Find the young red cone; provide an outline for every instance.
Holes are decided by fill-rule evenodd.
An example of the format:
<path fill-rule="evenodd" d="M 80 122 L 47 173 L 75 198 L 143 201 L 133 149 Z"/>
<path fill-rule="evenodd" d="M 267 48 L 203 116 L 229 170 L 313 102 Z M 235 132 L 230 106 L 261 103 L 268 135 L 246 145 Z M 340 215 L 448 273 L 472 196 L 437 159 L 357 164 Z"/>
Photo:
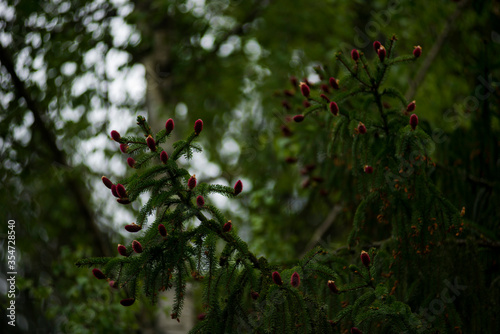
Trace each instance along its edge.
<path fill-rule="evenodd" d="M 351 330 L 351 334 L 363 334 L 363 332 L 357 328 L 356 327 L 352 327 Z"/>
<path fill-rule="evenodd" d="M 156 143 L 154 139 L 150 134 L 146 139 L 146 143 L 149 148 L 152 152 L 155 152 L 156 150 Z"/>
<path fill-rule="evenodd" d="M 118 289 L 118 285 L 116 281 L 111 280 L 110 282 L 109 280 L 109 285 L 111 288 Z"/>
<path fill-rule="evenodd" d="M 316 169 L 317 165 L 316 167 L 316 164 L 312 163 L 305 165 L 305 169 L 309 172 L 310 172 Z"/>
<path fill-rule="evenodd" d="M 122 299 L 120 302 L 121 305 L 124 306 L 131 306 L 135 301 L 135 299 L 133 298 L 125 298 L 127 299 Z"/>
<path fill-rule="evenodd" d="M 292 106 L 289 101 L 285 100 L 284 99 L 281 103 L 284 108 L 288 110 L 291 110 L 292 108 Z"/>
<path fill-rule="evenodd" d="M 202 321 L 206 318 L 206 314 L 204 313 L 200 313 L 197 317 L 198 320 Z"/>
<path fill-rule="evenodd" d="M 308 108 L 312 105 L 311 104 L 308 100 L 304 100 L 302 103 L 302 105 L 305 107 L 303 108 Z"/>
<path fill-rule="evenodd" d="M 117 186 L 113 184 L 111 187 L 111 191 L 113 195 L 114 196 L 118 198 L 120 197 L 117 191 L 116 187 Z"/>
<path fill-rule="evenodd" d="M 330 279 L 327 283 L 328 288 L 334 293 L 337 294 L 339 293 L 339 291 L 335 283 L 335 281 L 331 280 Z"/>
<path fill-rule="evenodd" d="M 243 185 L 241 180 L 239 180 L 235 183 L 234 190 L 234 195 L 236 196 L 241 193 L 243 189 Z"/>
<path fill-rule="evenodd" d="M 364 171 L 366 174 L 370 174 L 373 173 L 373 167 L 368 165 L 365 165 L 364 167 Z"/>
<path fill-rule="evenodd" d="M 416 102 L 415 100 L 410 103 L 408 105 L 406 109 L 407 112 L 413 112 L 416 108 Z"/>
<path fill-rule="evenodd" d="M 362 262 L 365 267 L 369 267 L 371 260 L 369 255 L 366 251 L 362 251 L 360 257 Z"/>
<path fill-rule="evenodd" d="M 272 279 L 274 283 L 278 285 L 282 285 L 283 283 L 283 282 L 280 275 L 277 271 L 276 271 L 272 273 Z"/>
<path fill-rule="evenodd" d="M 330 99 L 324 94 L 320 94 L 320 97 L 326 101 L 328 104 L 330 101 Z"/>
<path fill-rule="evenodd" d="M 127 153 L 129 146 L 126 144 L 120 144 L 120 151 L 123 153 Z"/>
<path fill-rule="evenodd" d="M 293 133 L 287 125 L 283 124 L 280 127 L 280 128 L 282 132 L 283 136 L 288 137 L 292 136 L 293 134 Z"/>
<path fill-rule="evenodd" d="M 351 52 L 351 57 L 356 63 L 359 59 L 359 53 L 357 49 L 353 49 Z"/>
<path fill-rule="evenodd" d="M 142 253 L 143 251 L 142 245 L 136 240 L 135 239 L 132 243 L 132 248 L 134 251 L 134 252 L 138 253 Z"/>
<path fill-rule="evenodd" d="M 199 195 L 196 200 L 197 204 L 199 207 L 203 207 L 205 203 L 204 197 L 200 195 Z"/>
<path fill-rule="evenodd" d="M 195 175 L 192 175 L 188 181 L 188 188 L 191 190 L 195 188 L 197 183 L 197 179 L 196 179 Z"/>
<path fill-rule="evenodd" d="M 94 268 L 92 271 L 93 275 L 98 279 L 105 279 L 106 277 L 103 272 L 99 269 L 98 268 Z"/>
<path fill-rule="evenodd" d="M 413 131 L 414 130 L 415 130 L 418 124 L 418 116 L 416 114 L 412 114 L 410 117 L 410 119 L 409 123 Z"/>
<path fill-rule="evenodd" d="M 325 93 L 329 93 L 329 90 L 328 85 L 324 84 L 321 84 L 320 89 L 321 87 L 321 90 Z"/>
<path fill-rule="evenodd" d="M 300 85 L 300 89 L 303 96 L 307 98 L 310 96 L 310 89 L 308 85 L 304 82 L 301 82 Z"/>
<path fill-rule="evenodd" d="M 332 101 L 331 103 L 330 101 L 329 108 L 330 110 L 333 115 L 336 116 L 339 114 L 339 108 L 337 104 L 337 103 Z"/>
<path fill-rule="evenodd" d="M 195 134 L 198 135 L 200 134 L 203 128 L 203 121 L 200 119 L 199 119 L 195 121 L 194 128 Z"/>
<path fill-rule="evenodd" d="M 373 44 L 373 49 L 374 47 L 375 52 L 377 52 L 381 46 L 381 43 L 379 41 L 375 41 Z"/>
<path fill-rule="evenodd" d="M 163 224 L 159 224 L 158 227 L 159 233 L 162 237 L 166 237 L 167 236 L 167 232 L 166 228 Z"/>
<path fill-rule="evenodd" d="M 292 287 L 297 288 L 300 284 L 300 277 L 298 273 L 296 272 L 294 272 L 291 277 L 290 283 Z"/>
<path fill-rule="evenodd" d="M 113 183 L 106 177 L 104 176 L 103 175 L 101 179 L 103 183 L 107 188 L 111 189 L 113 185 Z"/>
<path fill-rule="evenodd" d="M 167 152 L 163 151 L 160 154 L 160 159 L 164 165 L 165 164 L 166 164 L 169 158 Z"/>
<path fill-rule="evenodd" d="M 421 56 L 422 52 L 422 48 L 419 46 L 415 46 L 413 52 L 414 57 L 417 58 Z"/>
<path fill-rule="evenodd" d="M 295 115 L 293 118 L 294 121 L 297 122 L 302 122 L 304 120 L 304 116 L 302 115 Z"/>
<path fill-rule="evenodd" d="M 229 232 L 232 228 L 232 223 L 230 219 L 229 221 L 224 224 L 223 229 L 222 229 L 224 233 L 225 233 Z"/>
<path fill-rule="evenodd" d="M 334 78 L 335 77 L 330 77 L 329 79 L 329 83 L 332 88 L 336 90 L 340 89 L 339 88 L 339 80 Z"/>
<path fill-rule="evenodd" d="M 124 186 L 121 184 L 117 184 L 116 187 L 116 191 L 120 198 L 125 198 L 127 197 L 127 193 Z"/>
<path fill-rule="evenodd" d="M 126 205 L 126 204 L 130 204 L 132 202 L 127 198 L 118 198 L 117 201 L 118 203 Z"/>
<path fill-rule="evenodd" d="M 259 297 L 260 296 L 258 292 L 252 291 L 251 293 L 251 297 L 253 300 L 257 300 Z"/>
<path fill-rule="evenodd" d="M 382 45 L 381 45 L 377 52 L 378 56 L 380 60 L 380 62 L 384 62 L 385 58 L 387 53 L 385 47 Z"/>
<path fill-rule="evenodd" d="M 119 142 L 121 138 L 120 134 L 115 130 L 112 130 L 110 134 L 112 139 L 117 142 Z"/>
<path fill-rule="evenodd" d="M 126 247 L 124 245 L 120 244 L 118 244 L 117 250 L 120 255 L 124 256 L 128 256 Z"/>
<path fill-rule="evenodd" d="M 298 80 L 295 76 L 291 76 L 290 78 L 290 82 L 294 88 L 295 87 L 298 85 Z"/>
<path fill-rule="evenodd" d="M 128 159 L 127 157 L 127 164 L 132 168 L 136 167 L 135 166 L 135 160 L 133 158 L 129 157 Z"/>
<path fill-rule="evenodd" d="M 172 118 L 171 118 L 167 120 L 165 125 L 166 131 L 167 136 L 169 134 L 173 131 L 174 127 L 174 122 Z"/>
<path fill-rule="evenodd" d="M 312 178 L 315 182 L 320 183 L 324 182 L 324 178 L 320 176 L 313 176 Z"/>
<path fill-rule="evenodd" d="M 357 129 L 359 134 L 366 134 L 367 130 L 365 125 L 361 122 L 359 122 Z"/>
<path fill-rule="evenodd" d="M 125 226 L 125 229 L 129 232 L 134 233 L 139 231 L 143 228 L 141 226 L 134 223 L 130 224 L 129 224 Z"/>

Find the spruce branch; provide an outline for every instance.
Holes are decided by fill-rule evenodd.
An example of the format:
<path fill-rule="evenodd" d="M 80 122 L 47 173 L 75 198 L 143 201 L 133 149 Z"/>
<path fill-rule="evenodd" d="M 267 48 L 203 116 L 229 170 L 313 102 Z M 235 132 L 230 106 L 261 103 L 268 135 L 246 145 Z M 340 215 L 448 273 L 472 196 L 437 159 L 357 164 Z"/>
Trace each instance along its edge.
<path fill-rule="evenodd" d="M 369 78 L 372 85 L 376 82 L 375 81 L 368 66 L 366 58 L 364 55 L 364 53 L 361 53 L 360 58 L 363 65 L 364 66 L 362 66 L 368 77 Z"/>
<path fill-rule="evenodd" d="M 397 300 L 394 292 L 398 283 L 394 270 L 404 274 L 405 268 L 418 263 L 431 245 L 436 245 L 447 236 L 445 230 L 459 224 L 460 218 L 456 209 L 437 189 L 428 176 L 428 135 L 418 125 L 418 119 L 410 117 L 410 121 L 395 108 L 384 111 L 383 96 L 398 98 L 405 107 L 406 100 L 397 90 L 380 88 L 389 67 L 411 59 L 407 56 L 393 58 L 395 41 L 394 36 L 387 46 L 387 54 L 379 54 L 376 73 L 371 72 L 365 57 L 354 50 L 351 56 L 356 65 L 351 69 L 339 53 L 339 62 L 348 69 L 354 89 L 347 86 L 336 97 L 344 100 L 360 93 L 364 95 L 364 107 L 374 111 L 375 120 L 369 116 L 365 119 L 358 110 L 340 110 L 340 117 L 333 121 L 332 136 L 345 141 L 332 149 L 348 150 L 349 168 L 359 180 L 355 194 L 359 196 L 347 245 L 328 253 L 319 246 L 307 252 L 297 264 L 268 264 L 264 256 L 258 259 L 232 229 L 232 225 L 216 207 L 206 202 L 204 196 L 215 192 L 231 198 L 243 191 L 240 180 L 233 188 L 216 185 L 199 184 L 194 175 L 178 166 L 176 161 L 182 154 L 190 158 L 193 152 L 201 149 L 194 142 L 204 127 L 201 119 L 195 122 L 194 131 L 187 139 L 176 142 L 170 159 L 163 159 L 158 152 L 166 131 L 157 133 L 154 140 L 146 121 L 139 119 L 148 138 L 137 160 L 151 162 L 160 159 L 162 167 L 138 165 L 147 169 L 123 182 L 128 189 L 120 191 L 121 197 L 136 198 L 139 191 L 152 190 L 151 198 L 140 212 L 140 224 L 155 208 L 162 212 L 139 240 L 145 249 L 132 245 L 135 255 L 126 261 L 110 260 L 104 266 L 107 275 L 123 274 L 122 286 L 128 286 L 129 294 L 135 297 L 139 280 L 144 283 L 144 292 L 154 303 L 157 284 L 176 289 L 172 318 L 178 319 L 182 310 L 185 284 L 188 279 L 200 280 L 201 273 L 206 275 L 203 293 L 204 321 L 194 329 L 216 333 L 233 331 L 238 320 L 254 331 L 266 330 L 284 332 L 303 331 L 310 332 L 327 332 L 342 321 L 343 325 L 353 323 L 363 329 L 377 323 L 389 328 L 413 329 L 408 319 L 415 316 L 407 304 Z M 376 261 L 372 261 L 375 251 L 361 252 L 361 267 L 352 263 L 353 245 L 358 243 L 358 233 L 374 214 L 380 213 L 376 220 L 392 222 L 392 237 L 372 244 L 378 247 Z M 315 244 L 332 224 L 342 207 L 337 204 L 314 234 L 307 248 Z M 296 121 L 301 122 L 305 116 L 325 107 L 324 101 L 314 102 Z M 309 86 L 301 84 L 302 94 L 311 101 Z M 379 148 L 380 128 L 384 130 L 385 147 Z M 259 319 L 255 321 L 245 314 L 248 306 Z M 222 251 L 216 249 L 218 240 L 226 242 Z M 339 116 L 339 108 L 330 107 L 333 117 Z M 416 107 L 413 102 L 406 106 L 408 112 Z M 194 217 L 200 222 L 195 226 L 189 225 Z M 339 290 L 333 279 L 343 282 Z M 411 201 L 415 195 L 423 201 Z M 426 164 L 416 164 L 421 157 Z M 105 276 L 96 270 L 98 279 Z M 436 218 L 444 223 L 437 227 Z M 402 253 L 407 263 L 401 263 Z M 325 95 L 330 91 L 322 86 Z M 324 307 L 324 299 L 331 303 Z M 323 95 L 323 99 L 329 101 L 330 97 Z M 326 321 L 332 314 L 334 320 Z M 391 175 L 384 174 L 384 167 Z M 411 156 L 416 152 L 418 159 Z"/>
<path fill-rule="evenodd" d="M 203 214 L 199 208 L 195 208 L 193 204 L 185 194 L 179 191 L 178 190 L 177 195 L 179 197 L 186 207 L 193 209 L 196 212 L 195 215 L 205 228 L 206 227 L 216 233 L 220 238 L 224 240 L 228 243 L 234 246 L 245 254 L 252 263 L 256 269 L 260 269 L 260 264 L 256 257 L 253 253 L 249 252 L 248 249 L 244 250 L 243 251 L 232 235 L 227 233 L 223 233 L 222 229 L 217 226 Z M 169 176 L 173 179 L 174 187 L 175 188 L 180 190 L 181 186 L 178 179 L 173 177 L 168 170 Z M 193 134 L 190 137 L 192 142 L 194 138 Z"/>
<path fill-rule="evenodd" d="M 359 76 L 357 71 L 356 72 L 352 70 L 350 66 L 347 64 L 347 60 L 346 59 L 343 55 L 341 51 L 336 54 L 336 58 L 352 76 L 354 78 L 360 83 L 368 88 L 371 88 L 371 86 L 367 83 L 362 80 Z M 357 70 L 357 66 L 356 65 L 356 70 Z"/>

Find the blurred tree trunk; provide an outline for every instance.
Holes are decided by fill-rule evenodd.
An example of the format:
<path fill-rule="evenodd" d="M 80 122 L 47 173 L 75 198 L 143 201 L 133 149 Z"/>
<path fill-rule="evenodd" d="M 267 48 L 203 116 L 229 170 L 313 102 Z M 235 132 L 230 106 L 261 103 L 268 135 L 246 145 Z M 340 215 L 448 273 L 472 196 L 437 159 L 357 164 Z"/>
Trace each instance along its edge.
<path fill-rule="evenodd" d="M 171 93 L 172 83 L 172 78 L 168 72 L 170 62 L 171 42 L 169 44 L 169 37 L 171 32 L 167 21 L 166 24 L 162 27 L 155 28 L 146 24 L 140 24 L 139 27 L 143 36 L 147 36 L 152 39 L 151 44 L 152 48 L 148 50 L 149 52 L 140 56 L 140 62 L 144 65 L 146 72 L 146 81 L 147 85 L 146 94 L 146 106 L 148 115 L 147 119 L 154 132 L 160 131 L 169 117 L 166 115 L 172 115 L 172 111 L 166 108 L 176 105 Z M 157 305 L 158 309 L 154 317 L 153 324 L 153 328 L 144 329 L 144 326 L 140 326 L 145 334 L 151 333 L 160 334 L 176 334 L 187 333 L 194 325 L 194 310 L 195 306 L 192 297 L 192 290 L 188 287 L 184 303 L 183 311 L 180 322 L 170 318 L 167 310 L 171 306 L 175 296 L 175 292 L 171 290 L 162 293 L 164 298 L 160 297 Z M 145 6 L 143 2 L 135 4 L 138 6 L 136 10 L 148 10 Z M 172 135 L 176 141 L 176 132 L 174 131 Z M 151 31 L 152 27 L 155 31 Z"/>

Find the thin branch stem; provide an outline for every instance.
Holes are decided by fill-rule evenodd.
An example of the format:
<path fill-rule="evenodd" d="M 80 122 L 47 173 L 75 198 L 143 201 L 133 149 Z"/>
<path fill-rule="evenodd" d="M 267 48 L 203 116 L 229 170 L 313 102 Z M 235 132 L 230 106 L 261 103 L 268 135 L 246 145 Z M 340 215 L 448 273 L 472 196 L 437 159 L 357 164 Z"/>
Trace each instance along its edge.
<path fill-rule="evenodd" d="M 371 88 L 371 86 L 370 85 L 359 78 L 357 73 L 353 72 L 351 68 L 344 62 L 342 58 L 338 57 L 337 56 L 338 61 L 340 61 L 344 66 L 352 75 L 355 79 L 359 81 L 360 83 L 369 88 Z"/>
<path fill-rule="evenodd" d="M 372 76 L 369 70 L 368 65 L 366 62 L 366 60 L 363 53 L 361 53 L 360 57 L 361 61 L 363 64 L 363 68 L 369 78 L 371 83 L 374 84 L 375 82 L 375 81 Z"/>
<path fill-rule="evenodd" d="M 374 97 L 377 105 L 377 108 L 380 114 L 384 124 L 384 130 L 386 134 L 387 137 L 389 137 L 389 130 L 387 116 L 384 112 L 383 110 L 383 106 L 381 100 L 381 95 L 378 91 L 378 87 L 377 85 L 373 92 Z"/>
<path fill-rule="evenodd" d="M 370 287 L 369 283 L 364 285 L 348 289 L 343 290 L 339 290 L 339 293 L 343 293 L 351 291 L 358 290 L 363 288 Z"/>

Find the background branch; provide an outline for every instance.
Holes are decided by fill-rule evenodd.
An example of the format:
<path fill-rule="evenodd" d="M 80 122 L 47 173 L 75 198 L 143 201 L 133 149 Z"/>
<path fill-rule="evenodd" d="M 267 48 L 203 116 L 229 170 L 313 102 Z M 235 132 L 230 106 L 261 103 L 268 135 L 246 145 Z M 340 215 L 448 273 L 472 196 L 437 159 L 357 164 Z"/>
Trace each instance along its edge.
<path fill-rule="evenodd" d="M 420 67 L 417 73 L 417 77 L 411 82 L 407 92 L 406 92 L 405 96 L 407 100 L 412 100 L 416 93 L 417 89 L 421 84 L 425 77 L 430 67 L 437 56 L 444 43 L 450 32 L 455 25 L 459 16 L 468 2 L 468 0 L 463 0 L 458 4 L 456 9 L 449 17 L 443 29 L 437 39 L 428 53 L 424 61 Z"/>
<path fill-rule="evenodd" d="M 53 163 L 70 168 L 65 153 L 57 147 L 56 140 L 56 136 L 48 128 L 44 122 L 42 116 L 42 112 L 37 104 L 32 98 L 25 85 L 20 79 L 16 72 L 12 58 L 8 50 L 0 43 L 0 63 L 7 71 L 10 75 L 13 84 L 18 97 L 24 99 L 29 110 L 33 113 L 34 118 L 33 131 L 39 131 L 40 137 L 49 149 L 52 155 Z M 78 181 L 71 175 L 67 175 L 64 180 L 68 189 L 73 193 L 78 210 L 83 220 L 87 222 L 89 228 L 93 236 L 94 246 L 104 255 L 111 255 L 110 242 L 100 230 L 95 219 L 93 211 L 91 210 L 87 199 L 89 195 L 83 191 L 84 188 L 80 186 Z"/>
<path fill-rule="evenodd" d="M 308 243 L 304 249 L 303 254 L 302 252 L 301 257 L 304 257 L 307 253 L 310 250 L 321 240 L 323 236 L 327 231 L 333 223 L 338 214 L 342 211 L 343 206 L 339 205 L 335 205 L 329 213 L 324 221 L 316 230 Z"/>

